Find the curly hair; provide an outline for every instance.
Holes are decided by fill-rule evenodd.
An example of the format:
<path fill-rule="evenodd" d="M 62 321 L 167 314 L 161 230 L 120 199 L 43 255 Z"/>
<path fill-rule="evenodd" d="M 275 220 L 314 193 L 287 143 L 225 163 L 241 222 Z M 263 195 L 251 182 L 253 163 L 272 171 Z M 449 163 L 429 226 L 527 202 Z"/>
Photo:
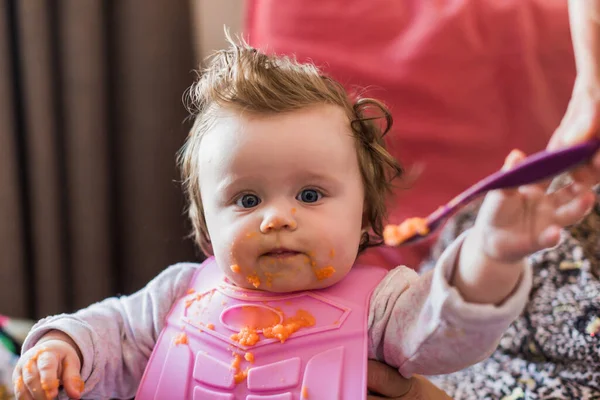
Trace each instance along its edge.
<path fill-rule="evenodd" d="M 383 222 L 386 217 L 386 200 L 392 189 L 392 181 L 403 173 L 402 168 L 386 149 L 383 137 L 390 130 L 393 121 L 390 113 L 382 103 L 376 100 L 364 98 L 352 101 L 342 85 L 324 74 L 313 64 L 301 63 L 290 57 L 264 54 L 242 40 L 234 41 L 226 32 L 229 48 L 214 53 L 204 70 L 199 73 L 199 77 L 185 93 L 184 100 L 194 122 L 185 144 L 179 152 L 178 163 L 181 170 L 183 185 L 188 204 L 187 212 L 192 224 L 194 239 L 206 255 L 212 254 L 200 191 L 197 157 L 202 136 L 214 126 L 219 109 L 225 108 L 263 115 L 293 111 L 320 104 L 336 105 L 344 110 L 348 118 L 348 126 L 356 140 L 356 146 L 360 169 L 365 190 L 365 207 L 364 222 L 371 230 L 363 232 L 359 247 L 359 252 L 382 243 Z"/>

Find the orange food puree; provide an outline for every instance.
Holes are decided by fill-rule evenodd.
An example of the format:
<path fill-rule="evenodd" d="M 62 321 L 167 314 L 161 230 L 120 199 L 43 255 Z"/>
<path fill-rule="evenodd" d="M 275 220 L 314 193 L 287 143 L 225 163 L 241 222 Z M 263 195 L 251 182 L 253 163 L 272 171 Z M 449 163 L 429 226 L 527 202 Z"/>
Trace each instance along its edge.
<path fill-rule="evenodd" d="M 241 270 L 239 265 L 238 264 L 234 264 L 230 266 L 231 271 L 235 273 L 239 273 L 240 271 Z"/>
<path fill-rule="evenodd" d="M 213 330 L 215 329 L 215 325 L 211 323 L 208 323 L 206 326 L 208 329 Z"/>
<path fill-rule="evenodd" d="M 43 389 L 45 393 L 47 398 L 51 398 L 55 397 L 53 396 L 55 392 L 58 388 L 60 383 L 58 379 L 55 378 L 49 381 L 42 380 L 41 382 L 42 388 Z M 57 391 L 56 394 L 58 394 Z"/>
<path fill-rule="evenodd" d="M 260 286 L 261 282 L 258 276 L 255 273 L 246 277 L 247 281 L 252 284 L 255 288 L 258 288 Z"/>
<path fill-rule="evenodd" d="M 14 382 L 14 384 L 17 390 L 20 391 L 24 389 L 24 383 L 23 379 L 21 375 L 19 375 L 17 379 Z"/>
<path fill-rule="evenodd" d="M 37 363 L 38 358 L 43 352 L 48 351 L 47 347 L 42 347 L 35 353 L 27 363 L 25 366 L 26 370 L 31 373 L 32 369 L 34 363 Z"/>
<path fill-rule="evenodd" d="M 302 398 L 304 399 L 308 399 L 308 390 L 306 386 L 303 386 L 302 389 Z"/>
<path fill-rule="evenodd" d="M 246 352 L 244 356 L 245 360 L 252 363 L 253 361 L 254 363 L 254 354 L 250 352 Z"/>
<path fill-rule="evenodd" d="M 186 344 L 188 343 L 188 338 L 185 332 L 182 332 L 175 338 L 174 343 L 175 345 Z"/>
<path fill-rule="evenodd" d="M 234 354 L 234 359 L 232 362 L 231 367 L 235 370 L 234 379 L 234 380 L 236 384 L 240 383 L 245 379 L 246 379 L 248 373 L 248 369 L 247 369 L 243 371 L 241 369 L 241 363 L 242 357 L 238 354 Z"/>
<path fill-rule="evenodd" d="M 427 220 L 424 218 L 410 218 L 406 220 L 399 225 L 387 225 L 384 229 L 383 235 L 385 244 L 389 246 L 397 246 L 416 233 L 423 235 L 429 233 L 429 229 L 427 225 Z"/>
<path fill-rule="evenodd" d="M 288 339 L 290 335 L 304 327 L 309 327 L 315 325 L 316 320 L 315 320 L 314 316 L 307 311 L 303 310 L 298 310 L 295 316 L 285 319 L 282 324 L 278 324 L 274 326 L 263 329 L 263 334 L 265 338 L 274 338 L 280 340 L 282 344 Z"/>
<path fill-rule="evenodd" d="M 195 301 L 198 301 L 202 299 L 202 295 L 200 294 L 196 294 L 196 295 L 192 297 L 185 300 L 185 307 L 186 311 Z"/>
<path fill-rule="evenodd" d="M 76 389 L 78 390 L 80 394 L 84 392 L 85 386 L 84 381 L 78 376 L 71 378 L 71 380 Z"/>
<path fill-rule="evenodd" d="M 260 339 L 257 332 L 255 328 L 251 327 L 243 327 L 239 333 L 231 335 L 232 340 L 237 342 L 243 346 L 252 346 L 256 344 Z"/>
<path fill-rule="evenodd" d="M 328 266 L 315 270 L 315 274 L 318 280 L 323 280 L 328 278 L 331 276 L 335 273 L 335 269 L 331 266 Z"/>

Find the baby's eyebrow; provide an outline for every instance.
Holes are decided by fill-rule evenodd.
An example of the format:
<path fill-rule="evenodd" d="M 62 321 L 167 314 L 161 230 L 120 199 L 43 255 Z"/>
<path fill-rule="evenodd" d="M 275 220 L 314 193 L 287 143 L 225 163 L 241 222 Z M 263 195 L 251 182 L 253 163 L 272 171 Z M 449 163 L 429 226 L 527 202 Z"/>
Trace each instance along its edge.
<path fill-rule="evenodd" d="M 318 172 L 307 171 L 298 175 L 298 180 L 309 182 L 319 182 L 326 183 L 335 182 L 336 180 L 335 176 L 326 173 Z"/>
<path fill-rule="evenodd" d="M 242 185 L 246 182 L 248 182 L 250 178 L 245 176 L 227 176 L 221 180 L 217 186 L 216 190 L 219 192 L 226 192 L 234 190 Z"/>

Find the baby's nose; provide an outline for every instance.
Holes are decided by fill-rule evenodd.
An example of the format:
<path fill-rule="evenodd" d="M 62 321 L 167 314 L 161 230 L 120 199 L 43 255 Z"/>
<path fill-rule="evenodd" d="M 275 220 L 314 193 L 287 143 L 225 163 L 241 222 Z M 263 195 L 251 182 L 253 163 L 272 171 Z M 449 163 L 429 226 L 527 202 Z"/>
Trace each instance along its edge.
<path fill-rule="evenodd" d="M 292 215 L 294 213 L 289 209 L 288 212 L 280 211 L 275 210 L 267 213 L 263 219 L 261 224 L 260 229 L 262 233 L 267 233 L 272 231 L 287 230 L 295 230 L 297 226 L 296 222 Z"/>

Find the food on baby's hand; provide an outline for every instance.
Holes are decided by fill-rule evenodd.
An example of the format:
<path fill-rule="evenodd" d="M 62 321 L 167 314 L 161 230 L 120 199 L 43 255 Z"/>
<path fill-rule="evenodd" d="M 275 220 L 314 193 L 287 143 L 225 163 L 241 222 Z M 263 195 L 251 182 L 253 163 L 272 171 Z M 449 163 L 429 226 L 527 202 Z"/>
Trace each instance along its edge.
<path fill-rule="evenodd" d="M 58 379 L 54 378 L 49 381 L 42 380 L 41 383 L 42 388 L 44 391 L 47 398 L 52 398 L 52 394 L 59 388 L 60 383 Z"/>

